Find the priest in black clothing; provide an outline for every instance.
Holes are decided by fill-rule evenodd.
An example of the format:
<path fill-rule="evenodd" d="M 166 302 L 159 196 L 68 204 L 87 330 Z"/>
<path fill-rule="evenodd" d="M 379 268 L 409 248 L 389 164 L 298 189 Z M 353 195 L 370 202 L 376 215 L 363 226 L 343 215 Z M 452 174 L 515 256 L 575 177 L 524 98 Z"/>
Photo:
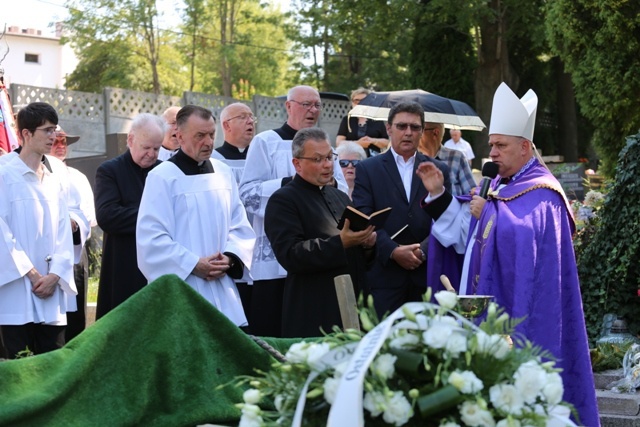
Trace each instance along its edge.
<path fill-rule="evenodd" d="M 164 138 L 164 122 L 159 116 L 143 113 L 135 118 L 127 138 L 128 150 L 119 156 L 103 163 L 96 172 L 95 187 L 95 206 L 97 223 L 104 232 L 104 239 L 96 314 L 96 318 L 102 317 L 143 287 L 148 282 L 138 268 L 136 261 L 136 221 L 147 174 L 161 162 L 157 160 L 159 149 Z"/>
<path fill-rule="evenodd" d="M 333 277 L 350 273 L 356 293 L 364 288 L 364 275 L 368 259 L 373 260 L 376 237 L 373 225 L 360 232 L 350 231 L 348 220 L 341 231 L 337 226 L 345 207 L 351 203 L 346 194 L 331 185 L 336 156 L 324 131 L 318 128 L 307 128 L 298 131 L 292 142 L 292 160 L 296 173 L 292 181 L 275 192 L 267 202 L 265 218 L 265 230 L 278 261 L 287 271 L 284 290 L 282 337 L 307 337 L 322 336 L 322 331 L 329 332 L 335 326 L 343 327 Z"/>

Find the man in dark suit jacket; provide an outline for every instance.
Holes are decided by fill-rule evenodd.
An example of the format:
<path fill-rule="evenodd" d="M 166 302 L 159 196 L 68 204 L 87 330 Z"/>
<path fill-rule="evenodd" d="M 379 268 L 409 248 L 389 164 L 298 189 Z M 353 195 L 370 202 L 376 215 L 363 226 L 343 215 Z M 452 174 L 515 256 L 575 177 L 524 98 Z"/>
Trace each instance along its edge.
<path fill-rule="evenodd" d="M 424 111 L 418 103 L 398 103 L 390 111 L 387 126 L 387 131 L 391 141 L 389 150 L 383 154 L 359 163 L 356 169 L 355 187 L 352 194 L 354 205 L 363 212 L 369 214 L 387 207 L 392 207 L 392 211 L 384 226 L 377 234 L 377 255 L 375 263 L 367 275 L 367 286 L 374 299 L 375 306 L 379 316 L 387 312 L 392 312 L 406 302 L 413 301 L 421 301 L 422 295 L 426 290 L 426 256 L 432 219 L 420 208 L 420 201 L 426 196 L 427 192 L 416 172 L 418 165 L 426 161 L 432 162 L 440 168 L 446 178 L 445 187 L 450 190 L 449 171 L 446 164 L 418 152 L 417 150 L 424 126 Z M 405 226 L 409 226 L 392 241 L 391 237 Z"/>
<path fill-rule="evenodd" d="M 96 318 L 102 317 L 143 287 L 148 282 L 137 266 L 136 242 L 135 233 L 139 206 L 148 172 L 161 162 L 156 159 L 164 137 L 164 121 L 158 116 L 145 113 L 135 117 L 127 139 L 128 150 L 119 156 L 104 163 L 97 169 L 95 183 L 95 206 L 97 223 L 104 232 L 104 239 L 96 314 Z"/>

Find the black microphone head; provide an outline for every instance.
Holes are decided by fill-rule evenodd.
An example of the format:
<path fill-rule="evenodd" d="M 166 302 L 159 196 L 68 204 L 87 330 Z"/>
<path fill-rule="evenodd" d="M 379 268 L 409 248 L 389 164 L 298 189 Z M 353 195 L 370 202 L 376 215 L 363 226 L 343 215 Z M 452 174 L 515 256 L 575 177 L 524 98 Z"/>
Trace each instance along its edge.
<path fill-rule="evenodd" d="M 496 177 L 498 174 L 499 168 L 497 164 L 493 162 L 486 162 L 483 166 L 482 171 L 482 175 L 483 177 L 487 177 L 492 179 Z"/>

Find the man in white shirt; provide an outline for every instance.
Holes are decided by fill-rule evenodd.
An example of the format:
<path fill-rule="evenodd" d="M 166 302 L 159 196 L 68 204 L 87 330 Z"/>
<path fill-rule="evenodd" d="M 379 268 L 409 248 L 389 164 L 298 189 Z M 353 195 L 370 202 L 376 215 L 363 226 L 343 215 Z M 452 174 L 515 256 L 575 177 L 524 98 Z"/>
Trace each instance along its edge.
<path fill-rule="evenodd" d="M 449 131 L 451 138 L 444 143 L 445 148 L 454 149 L 460 151 L 464 154 L 470 165 L 475 156 L 473 150 L 470 144 L 465 140 L 461 136 L 461 131 L 458 129 L 450 129 Z"/>
<path fill-rule="evenodd" d="M 17 354 L 27 348 L 35 354 L 45 353 L 63 346 L 67 312 L 76 310 L 75 298 L 76 292 L 73 275 L 73 242 L 65 190 L 59 175 L 51 172 L 43 163 L 43 155 L 49 152 L 53 144 L 58 117 L 56 112 L 49 104 L 37 102 L 29 104 L 18 113 L 19 134 L 23 141 L 23 147 L 19 155 L 11 156 L 0 170 L 0 228 L 3 238 L 0 248 L 0 257 L 7 262 L 0 272 L 0 325 L 5 349 L 9 358 L 15 358 Z"/>
<path fill-rule="evenodd" d="M 202 107 L 189 105 L 182 108 L 177 115 L 177 134 L 181 149 L 167 161 L 162 163 L 148 174 L 140 205 L 136 227 L 138 267 L 148 280 L 152 281 L 165 274 L 175 274 L 185 281 L 240 328 L 248 325 L 234 281 L 242 276 L 245 267 L 250 268 L 255 237 L 238 194 L 236 181 L 229 167 L 217 160 L 210 158 L 213 149 L 215 130 L 215 122 L 210 111 Z"/>

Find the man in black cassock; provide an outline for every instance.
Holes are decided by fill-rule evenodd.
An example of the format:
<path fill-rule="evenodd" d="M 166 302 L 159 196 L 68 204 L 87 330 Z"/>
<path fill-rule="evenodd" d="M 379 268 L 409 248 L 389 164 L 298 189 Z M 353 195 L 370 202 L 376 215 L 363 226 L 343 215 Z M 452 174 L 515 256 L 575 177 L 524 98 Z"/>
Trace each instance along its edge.
<path fill-rule="evenodd" d="M 164 138 L 164 121 L 160 117 L 145 113 L 135 117 L 127 139 L 128 150 L 119 156 L 104 163 L 97 169 L 95 183 L 95 203 L 97 223 L 104 232 L 102 260 L 97 301 L 96 319 L 105 315 L 143 287 L 148 282 L 137 266 L 136 240 L 135 233 L 139 206 L 148 172 L 161 162 L 157 160 L 159 149 Z"/>
<path fill-rule="evenodd" d="M 278 190 L 271 196 L 266 207 L 265 220 L 265 231 L 278 261 L 287 271 L 284 288 L 282 337 L 307 337 L 322 336 L 322 331 L 330 332 L 333 326 L 342 327 L 337 297 L 334 284 L 334 276 L 350 273 L 356 293 L 364 287 L 364 275 L 368 259 L 373 259 L 376 235 L 372 226 L 360 232 L 350 231 L 348 220 L 341 231 L 337 226 L 345 207 L 350 204 L 350 199 L 345 193 L 332 186 L 333 167 L 336 157 L 324 131 L 318 128 L 307 128 L 298 131 L 292 142 L 292 162 L 297 173 L 291 182 Z"/>

